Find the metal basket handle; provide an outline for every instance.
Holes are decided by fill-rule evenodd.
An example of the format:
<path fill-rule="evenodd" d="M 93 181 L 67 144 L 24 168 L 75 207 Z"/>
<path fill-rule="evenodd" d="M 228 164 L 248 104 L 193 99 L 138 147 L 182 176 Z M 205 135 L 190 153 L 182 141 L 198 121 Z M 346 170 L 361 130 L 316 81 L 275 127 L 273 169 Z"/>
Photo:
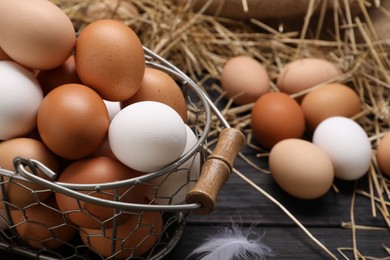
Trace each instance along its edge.
<path fill-rule="evenodd" d="M 235 158 L 245 144 L 245 138 L 242 132 L 234 128 L 226 128 L 221 131 L 215 150 L 214 150 L 203 164 L 201 173 L 199 178 L 193 189 L 188 193 L 186 199 L 188 203 L 198 203 L 202 206 L 194 211 L 197 214 L 205 215 L 211 213 L 215 207 L 218 194 L 221 188 L 230 176 Z"/>

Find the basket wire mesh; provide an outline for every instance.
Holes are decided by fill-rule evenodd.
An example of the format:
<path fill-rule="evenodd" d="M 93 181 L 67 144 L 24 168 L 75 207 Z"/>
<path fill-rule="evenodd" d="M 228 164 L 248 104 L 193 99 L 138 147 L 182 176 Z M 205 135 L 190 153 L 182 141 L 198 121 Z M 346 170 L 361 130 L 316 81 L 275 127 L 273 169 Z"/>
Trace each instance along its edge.
<path fill-rule="evenodd" d="M 170 63 L 148 49 L 144 47 L 147 66 L 161 70 L 172 76 L 180 85 L 187 102 L 188 110 L 191 115 L 188 124 L 196 134 L 198 140 L 190 150 L 173 163 L 160 170 L 127 180 L 100 184 L 81 184 L 61 183 L 56 181 L 57 173 L 38 161 L 31 158 L 16 157 L 14 161 L 15 171 L 0 169 L 0 190 L 3 200 L 5 214 L 0 219 L 1 224 L 6 227 L 0 232 L 0 248 L 34 258 L 45 259 L 113 259 L 120 258 L 143 259 L 161 259 L 167 255 L 177 243 L 181 236 L 187 215 L 192 211 L 201 207 L 200 203 L 188 203 L 172 204 L 172 197 L 158 197 L 159 184 L 151 183 L 152 179 L 159 177 L 162 181 L 175 172 L 179 171 L 187 176 L 187 180 L 177 191 L 194 185 L 197 181 L 197 177 L 190 174 L 194 158 L 200 157 L 201 166 L 206 157 L 205 147 L 211 123 L 211 111 L 215 113 L 225 127 L 230 127 L 226 121 L 203 91 L 186 75 Z M 101 228 L 92 234 L 88 233 L 68 220 L 67 215 L 72 212 L 62 212 L 46 200 L 40 200 L 38 194 L 44 192 L 62 193 L 77 200 L 79 206 L 77 210 L 94 217 L 90 212 L 82 207 L 86 202 L 113 209 L 114 214 L 111 218 L 101 222 Z M 144 204 L 130 203 L 121 201 L 121 195 L 117 193 L 120 188 L 132 189 L 138 185 L 149 185 L 154 191 L 154 198 Z M 24 207 L 18 207 L 7 200 L 6 186 L 11 184 L 19 186 L 29 190 L 35 198 L 34 203 Z M 39 206 L 52 213 L 60 220 L 57 225 L 51 226 L 45 223 L 39 223 L 25 213 L 31 208 Z M 27 223 L 34 224 L 50 235 L 36 240 L 18 235 L 17 229 Z M 127 235 L 119 234 L 117 221 L 120 216 L 130 216 L 134 221 L 134 225 L 126 227 Z M 104 255 L 99 254 L 92 244 L 95 238 L 103 239 L 108 246 L 110 251 Z M 157 230 L 155 222 L 145 223 L 147 214 L 153 214 L 162 220 L 162 228 Z M 77 230 L 70 240 L 64 240 L 57 234 L 66 228 Z M 25 185 L 28 181 L 40 185 L 42 189 L 34 190 Z M 141 251 L 143 244 L 155 240 L 152 247 Z M 11 211 L 19 211 L 20 219 L 11 218 Z M 97 194 L 104 194 L 112 198 L 108 200 L 93 196 Z M 165 200 L 165 205 L 152 203 L 156 199 Z M 46 179 L 38 176 L 38 170 L 44 173 L 50 178 Z M 147 231 L 143 237 L 138 234 L 141 229 Z M 131 239 L 136 240 L 129 246 L 125 243 Z M 54 242 L 62 246 L 50 246 Z M 79 237 L 84 236 L 84 244 Z M 107 222 L 113 223 L 109 228 Z"/>

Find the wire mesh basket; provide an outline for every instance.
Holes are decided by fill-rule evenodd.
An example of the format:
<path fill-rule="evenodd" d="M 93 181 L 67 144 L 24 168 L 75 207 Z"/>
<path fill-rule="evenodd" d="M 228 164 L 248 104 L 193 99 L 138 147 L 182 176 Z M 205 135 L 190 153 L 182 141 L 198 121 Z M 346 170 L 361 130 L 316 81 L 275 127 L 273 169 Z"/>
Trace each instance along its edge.
<path fill-rule="evenodd" d="M 244 143 L 244 137 L 238 130 L 232 129 L 217 108 L 199 86 L 171 63 L 144 47 L 147 66 L 161 70 L 172 76 L 179 84 L 187 102 L 187 107 L 190 115 L 188 125 L 196 133 L 197 141 L 189 150 L 173 163 L 160 170 L 127 180 L 97 184 L 82 184 L 62 183 L 57 181 L 58 174 L 42 163 L 32 158 L 18 157 L 14 159 L 14 171 L 0 169 L 0 190 L 4 207 L 0 220 L 2 228 L 0 235 L 0 248 L 34 258 L 45 259 L 162 259 L 174 248 L 182 234 L 186 218 L 189 213 L 207 214 L 214 209 L 217 195 L 220 189 L 229 176 L 234 159 Z M 8 201 L 6 190 L 8 185 L 15 185 L 30 192 L 35 198 L 33 203 L 22 207 L 15 205 Z M 224 127 L 219 136 L 219 140 L 210 156 L 205 151 L 212 121 L 213 112 Z M 141 185 L 147 186 L 153 195 L 144 203 L 130 203 L 121 201 L 122 195 L 133 191 Z M 159 196 L 159 191 L 164 181 L 174 174 L 184 175 L 182 184 L 168 195 Z M 99 222 L 99 228 L 91 229 L 78 226 L 69 219 L 70 214 L 82 214 Z M 56 194 L 61 194 L 75 201 L 78 208 L 66 212 L 59 210 L 52 198 Z M 90 205 L 112 210 L 111 216 L 103 220 L 96 217 Z M 43 221 L 32 212 L 39 212 L 54 221 Z M 201 170 L 194 169 L 194 160 L 200 160 Z M 41 200 L 40 193 L 51 193 L 48 199 Z M 31 189 L 27 182 L 39 185 L 40 189 Z M 184 200 L 176 201 L 175 196 L 186 194 Z M 38 175 L 38 170 L 49 177 L 44 179 Z"/>

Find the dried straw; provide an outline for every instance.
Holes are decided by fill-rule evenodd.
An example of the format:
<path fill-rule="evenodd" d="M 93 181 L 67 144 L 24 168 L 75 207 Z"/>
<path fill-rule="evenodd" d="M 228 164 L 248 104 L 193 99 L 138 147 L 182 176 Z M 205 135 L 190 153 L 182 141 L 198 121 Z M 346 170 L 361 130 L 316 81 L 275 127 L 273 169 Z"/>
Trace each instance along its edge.
<path fill-rule="evenodd" d="M 380 40 L 375 30 L 374 24 L 369 14 L 370 3 L 362 0 L 354 2 L 359 10 L 360 16 L 355 16 L 349 0 L 311 0 L 306 14 L 299 28 L 290 30 L 288 25 L 282 21 L 276 27 L 256 19 L 240 21 L 202 14 L 211 1 L 207 1 L 204 7 L 196 13 L 192 8 L 193 1 L 155 0 L 128 0 L 138 9 L 139 15 L 132 12 L 119 12 L 124 1 L 118 0 L 105 18 L 113 18 L 122 20 L 136 31 L 144 45 L 173 63 L 196 81 L 208 93 L 217 93 L 216 103 L 225 105 L 221 110 L 231 125 L 245 132 L 248 137 L 247 146 L 259 152 L 258 157 L 267 157 L 268 153 L 251 141 L 250 119 L 249 114 L 253 105 L 235 106 L 232 98 L 226 102 L 223 89 L 218 85 L 219 76 L 225 62 L 231 57 L 238 55 L 251 55 L 265 65 L 270 75 L 272 91 L 279 91 L 274 83 L 279 72 L 287 63 L 302 57 L 314 57 L 323 58 L 338 64 L 344 73 L 328 82 L 340 82 L 348 85 L 360 95 L 362 112 L 353 118 L 365 129 L 375 150 L 380 139 L 387 133 L 390 123 L 389 95 L 390 91 L 390 61 L 387 54 L 390 47 Z M 373 207 L 366 213 L 376 216 L 378 210 L 387 223 L 389 215 L 388 209 L 390 201 L 389 182 L 380 172 L 374 157 L 369 175 L 369 191 L 358 191 L 354 194 L 353 203 L 356 195 L 369 198 Z M 88 8 L 104 1 L 100 0 L 51 0 L 65 11 L 72 20 L 76 29 L 80 29 L 97 18 L 87 14 Z M 340 247 L 339 252 L 351 249 L 356 257 L 362 257 L 357 248 L 355 234 L 359 226 L 354 220 L 352 208 L 350 224 L 341 226 L 352 229 L 354 236 L 354 247 L 350 249 Z M 263 169 L 244 155 L 238 155 L 255 169 L 264 173 L 269 173 L 268 169 Z M 216 134 L 222 127 L 215 118 L 212 135 Z M 310 92 L 318 86 L 314 87 L 291 96 L 298 97 Z M 332 1 L 334 8 L 330 11 L 324 10 L 327 1 Z M 320 6 L 319 14 L 314 15 L 314 8 Z M 247 2 L 243 0 L 243 8 L 249 8 Z M 380 1 L 374 3 L 379 6 Z"/>

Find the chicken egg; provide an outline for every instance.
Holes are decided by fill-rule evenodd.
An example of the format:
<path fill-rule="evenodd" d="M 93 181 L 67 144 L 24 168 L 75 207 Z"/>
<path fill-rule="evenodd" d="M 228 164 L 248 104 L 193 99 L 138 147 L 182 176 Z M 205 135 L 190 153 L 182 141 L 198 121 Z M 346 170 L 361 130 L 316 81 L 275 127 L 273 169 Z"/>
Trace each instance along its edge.
<path fill-rule="evenodd" d="M 334 83 L 321 86 L 306 94 L 301 103 L 302 108 L 305 116 L 307 130 L 312 133 L 319 123 L 328 118 L 334 116 L 338 116 L 351 117 L 357 114 L 361 111 L 361 105 L 359 96 L 353 89 L 345 85 L 338 83 Z"/>
<path fill-rule="evenodd" d="M 372 152 L 371 144 L 367 135 L 363 128 L 356 122 L 348 118 L 339 116 L 335 116 L 326 119 L 319 124 L 315 130 L 313 136 L 313 143 L 316 145 L 328 155 L 332 162 L 336 177 L 342 180 L 356 180 L 363 176 L 368 170 L 371 164 Z"/>
<path fill-rule="evenodd" d="M 236 104 L 242 105 L 254 102 L 263 94 L 268 92 L 270 87 L 270 81 L 268 73 L 265 68 L 260 62 L 253 58 L 248 56 L 237 56 L 229 59 L 224 65 L 220 76 L 221 86 L 226 92 L 226 96 L 233 99 Z"/>
<path fill-rule="evenodd" d="M 187 194 L 193 187 L 200 174 L 200 156 L 201 155 L 197 154 L 179 166 L 179 169 L 171 173 L 163 175 L 151 180 L 151 185 L 146 188 L 146 197 L 154 203 L 157 204 L 178 204 L 184 202 Z M 183 155 L 193 148 L 198 140 L 194 133 L 189 126 L 186 125 L 187 133 L 187 139 L 186 146 L 183 152 Z"/>
<path fill-rule="evenodd" d="M 103 100 L 105 104 L 109 114 L 109 119 L 111 123 L 112 120 L 119 111 L 121 110 L 121 106 L 120 102 L 116 101 L 113 101 Z"/>
<path fill-rule="evenodd" d="M 39 83 L 31 71 L 12 61 L 0 61 L 0 122 L 1 126 L 0 131 L 0 140 L 5 140 L 26 135 L 36 127 L 36 121 L 37 113 L 43 99 L 43 94 Z"/>
<path fill-rule="evenodd" d="M 72 83 L 81 83 L 78 75 L 76 71 L 74 57 L 72 54 L 64 63 L 57 67 L 49 70 L 40 70 L 37 74 L 37 78 L 42 88 L 44 95 L 46 95 L 53 89 L 61 85 Z"/>
<path fill-rule="evenodd" d="M 337 65 L 327 60 L 318 58 L 302 58 L 288 63 L 280 72 L 276 84 L 280 91 L 290 94 L 298 93 L 299 92 L 331 79 L 341 74 L 341 71 Z"/>
<path fill-rule="evenodd" d="M 284 139 L 291 138 L 300 138 L 303 136 L 305 128 L 305 121 L 303 112 L 298 102 L 285 93 L 279 92 L 269 92 L 258 98 L 253 107 L 251 113 L 251 126 L 253 135 L 260 145 L 267 149 L 269 149 L 278 142 Z"/>
<path fill-rule="evenodd" d="M 71 54 L 74 48 L 76 40 L 76 34 L 72 23 L 69 17 L 56 5 L 50 1 L 44 0 L 31 0 L 27 1 L 19 0 L 5 0 L 0 2 L 0 45 L 5 52 L 15 61 L 22 65 L 32 69 L 51 69 L 61 65 Z"/>
<path fill-rule="evenodd" d="M 14 171 L 13 161 L 15 157 L 20 156 L 40 161 L 55 172 L 59 170 L 59 160 L 42 142 L 34 139 L 20 137 L 22 138 L 15 138 L 1 142 L 0 145 L 0 166 L 5 169 Z M 6 200 L 7 204 L 11 204 L 15 207 L 19 207 L 22 208 L 38 201 L 44 201 L 49 197 L 51 193 L 50 191 L 35 183 L 14 179 L 10 182 L 4 183 L 6 199 L 4 199 L 0 193 L 0 198 Z M 39 169 L 37 169 L 38 176 L 45 179 L 49 179 L 49 177 Z M 27 167 L 27 171 L 32 172 Z M 2 202 L 0 204 L 3 208 Z"/>
<path fill-rule="evenodd" d="M 19 236 L 29 245 L 34 248 L 41 249 L 53 249 L 61 246 L 72 239 L 77 232 L 76 228 L 66 223 L 61 213 L 57 208 L 54 199 L 50 198 L 50 200 L 45 202 L 48 205 L 38 204 L 34 205 L 23 210 L 16 210 L 18 209 L 11 210 L 11 215 L 13 222 L 15 225 L 15 229 Z"/>
<path fill-rule="evenodd" d="M 320 197 L 327 193 L 333 184 L 334 174 L 333 165 L 328 155 L 315 145 L 308 141 L 299 139 L 286 139 L 279 142 L 271 149 L 269 157 L 269 165 L 272 177 L 281 188 L 292 196 L 302 199 L 315 199 Z"/>
<path fill-rule="evenodd" d="M 378 144 L 376 153 L 376 157 L 379 168 L 386 176 L 390 176 L 390 160 L 389 162 L 390 154 L 390 133 L 388 132 L 381 138 Z"/>
<path fill-rule="evenodd" d="M 147 252 L 159 241 L 163 226 L 163 221 L 161 213 L 145 211 L 139 215 L 132 215 L 130 219 L 125 223 L 119 226 L 115 229 L 105 229 L 104 232 L 100 229 L 92 229 L 82 228 L 80 231 L 81 240 L 99 254 L 105 257 L 109 257 L 115 254 L 115 259 L 127 259 L 143 255 Z"/>
<path fill-rule="evenodd" d="M 177 84 L 170 75 L 160 70 L 152 68 L 146 68 L 144 76 L 142 81 L 141 88 L 130 98 L 120 103 L 122 108 L 133 103 L 141 101 L 155 101 L 163 103 L 171 107 L 177 111 L 182 118 L 184 122 L 187 122 L 188 117 L 187 112 L 186 102 L 183 94 L 181 90 Z"/>
<path fill-rule="evenodd" d="M 70 83 L 58 87 L 54 89 L 46 95 L 39 109 L 37 119 L 37 127 L 41 138 L 48 148 L 61 157 L 68 159 L 80 159 L 89 155 L 96 151 L 103 143 L 107 134 L 109 123 L 109 114 L 102 98 L 92 89 L 83 85 Z"/>
<path fill-rule="evenodd" d="M 12 60 L 4 51 L 0 46 L 0 61 L 5 60 Z"/>
<path fill-rule="evenodd" d="M 115 159 L 107 157 L 94 157 L 89 159 L 78 160 L 69 165 L 60 175 L 58 181 L 64 183 L 89 184 L 95 184 L 113 182 L 130 179 L 142 174 L 127 167 Z M 126 214 L 121 214 L 113 208 L 101 206 L 88 202 L 78 200 L 67 195 L 57 192 L 55 196 L 58 206 L 71 222 L 81 227 L 97 229 L 102 226 L 107 227 L 112 227 L 113 223 L 113 217 L 116 216 L 117 223 L 123 223 L 132 215 Z M 93 197 L 114 201 L 115 200 L 130 203 L 140 203 L 144 202 L 145 196 L 144 188 L 140 185 L 136 185 L 130 189 L 127 187 L 122 187 L 117 189 L 103 190 L 101 192 L 91 191 L 80 191 L 81 193 L 88 194 Z"/>
<path fill-rule="evenodd" d="M 127 106 L 117 113 L 110 124 L 108 132 L 108 138 L 110 147 L 113 153 L 122 163 L 135 170 L 143 172 L 151 172 L 159 169 L 178 159 L 185 149 L 187 138 L 186 136 L 187 132 L 184 122 L 178 113 L 169 106 L 160 102 L 152 101 L 140 101 Z"/>
<path fill-rule="evenodd" d="M 76 43 L 75 54 L 76 69 L 82 83 L 94 89 L 103 99 L 111 101 L 122 101 L 131 97 L 140 88 L 145 69 L 145 59 L 142 44 L 134 31 L 121 21 L 107 19 L 103 19 L 92 22 L 88 25 L 80 32 Z"/>

